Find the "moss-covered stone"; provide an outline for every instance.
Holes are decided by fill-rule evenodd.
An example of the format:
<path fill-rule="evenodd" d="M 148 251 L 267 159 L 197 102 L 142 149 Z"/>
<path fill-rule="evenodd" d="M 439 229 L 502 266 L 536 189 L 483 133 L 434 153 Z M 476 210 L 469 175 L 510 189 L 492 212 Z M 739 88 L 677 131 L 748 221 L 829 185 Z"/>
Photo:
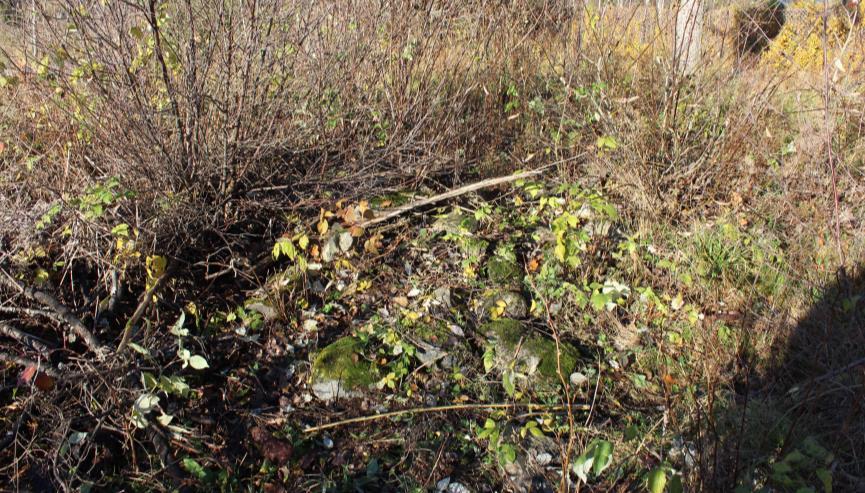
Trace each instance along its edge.
<path fill-rule="evenodd" d="M 496 364 L 502 367 L 508 366 L 516 355 L 518 368 L 529 374 L 538 374 L 546 380 L 558 378 L 558 362 L 560 361 L 563 375 L 567 378 L 576 368 L 579 357 L 579 352 L 573 345 L 566 343 L 560 343 L 561 355 L 557 358 L 556 344 L 554 340 L 533 332 L 518 320 L 510 319 L 500 319 L 483 324 L 480 328 L 480 332 L 497 343 L 496 348 Z M 517 347 L 522 339 L 522 343 L 517 354 Z"/>
<path fill-rule="evenodd" d="M 519 319 L 528 317 L 529 305 L 522 293 L 511 290 L 492 290 L 484 295 L 481 305 L 482 311 L 481 318 L 490 318 L 494 311 L 497 318 L 515 318 Z"/>
<path fill-rule="evenodd" d="M 448 214 L 439 218 L 433 223 L 432 228 L 433 232 L 441 232 L 453 234 L 466 233 L 473 233 L 478 229 L 479 223 L 475 217 L 464 213 L 458 210 L 455 210 Z"/>
<path fill-rule="evenodd" d="M 419 323 L 411 328 L 411 333 L 415 335 L 425 342 L 440 346 L 444 344 L 448 340 L 451 335 L 451 333 L 446 323 L 439 321 L 434 321 L 431 323 Z"/>
<path fill-rule="evenodd" d="M 515 261 L 497 256 L 495 256 L 486 263 L 486 273 L 487 277 L 491 283 L 496 286 L 512 286 L 522 284 L 523 271 Z"/>
<path fill-rule="evenodd" d="M 358 397 L 373 384 L 379 380 L 379 375 L 374 365 L 363 358 L 361 354 L 362 345 L 360 341 L 352 337 L 344 337 L 323 348 L 316 356 L 312 365 L 312 378 L 313 392 L 322 400 L 331 400 L 335 398 L 345 398 Z"/>

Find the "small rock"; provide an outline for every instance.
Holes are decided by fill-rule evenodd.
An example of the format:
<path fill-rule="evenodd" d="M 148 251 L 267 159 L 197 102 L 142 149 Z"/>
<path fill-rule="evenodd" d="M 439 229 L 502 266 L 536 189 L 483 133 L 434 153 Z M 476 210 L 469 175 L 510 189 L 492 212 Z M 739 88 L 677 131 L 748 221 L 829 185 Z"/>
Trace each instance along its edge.
<path fill-rule="evenodd" d="M 575 386 L 580 386 L 588 381 L 588 377 L 583 374 L 579 372 L 575 372 L 570 375 L 569 379 L 571 384 Z"/>
<path fill-rule="evenodd" d="M 455 482 L 451 482 L 447 488 L 447 493 L 471 493 L 470 489 L 460 483 Z"/>
<path fill-rule="evenodd" d="M 437 288 L 433 293 L 433 300 L 438 304 L 448 308 L 452 306 L 451 296 L 451 292 L 449 288 L 445 286 Z"/>
<path fill-rule="evenodd" d="M 539 452 L 535 457 L 535 462 L 540 466 L 545 466 L 549 464 L 552 460 L 552 454 L 545 452 Z"/>
<path fill-rule="evenodd" d="M 261 314 L 264 319 L 268 321 L 278 318 L 279 314 L 273 307 L 270 303 L 265 300 L 257 301 L 259 300 L 253 302 L 246 305 L 247 309 Z"/>

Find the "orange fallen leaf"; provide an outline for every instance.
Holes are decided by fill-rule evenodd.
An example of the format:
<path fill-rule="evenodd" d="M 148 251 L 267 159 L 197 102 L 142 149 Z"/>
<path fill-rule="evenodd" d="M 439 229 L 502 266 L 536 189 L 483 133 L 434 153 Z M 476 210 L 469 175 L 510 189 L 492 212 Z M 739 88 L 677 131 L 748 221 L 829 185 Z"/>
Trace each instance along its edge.
<path fill-rule="evenodd" d="M 55 379 L 43 372 L 39 372 L 35 366 L 27 366 L 19 376 L 19 383 L 23 385 L 33 385 L 40 390 L 48 392 L 53 389 L 55 384 Z"/>
<path fill-rule="evenodd" d="M 676 380 L 673 376 L 669 374 L 665 374 L 663 377 L 663 382 L 668 386 L 672 386 L 678 383 Z"/>

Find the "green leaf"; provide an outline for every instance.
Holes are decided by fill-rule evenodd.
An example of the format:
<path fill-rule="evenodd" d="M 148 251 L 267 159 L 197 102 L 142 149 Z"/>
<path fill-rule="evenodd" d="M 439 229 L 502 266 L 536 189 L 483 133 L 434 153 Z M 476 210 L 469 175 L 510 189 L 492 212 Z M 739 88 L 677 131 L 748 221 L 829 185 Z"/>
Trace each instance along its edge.
<path fill-rule="evenodd" d="M 588 473 L 591 472 L 594 477 L 599 476 L 612 462 L 613 445 L 609 442 L 605 440 L 593 440 L 587 447 L 584 453 L 577 458 L 572 465 L 572 470 L 584 483 L 588 483 Z"/>
<path fill-rule="evenodd" d="M 485 351 L 483 355 L 483 363 L 485 372 L 489 372 L 493 368 L 494 364 L 494 347 L 488 347 Z"/>
<path fill-rule="evenodd" d="M 612 462 L 613 445 L 609 441 L 603 440 L 597 441 L 597 443 L 594 455 L 594 461 L 592 471 L 595 476 L 599 476 Z"/>
<path fill-rule="evenodd" d="M 152 373 L 148 372 L 142 372 L 141 376 L 143 387 L 149 392 L 154 390 L 158 386 L 158 382 Z"/>
<path fill-rule="evenodd" d="M 179 348 L 177 352 L 177 356 L 183 361 L 183 367 L 185 368 L 188 364 L 191 357 L 191 353 L 188 349 L 180 348 Z"/>
<path fill-rule="evenodd" d="M 611 297 L 599 291 L 592 294 L 590 300 L 593 308 L 597 311 L 604 310 Z"/>
<path fill-rule="evenodd" d="M 183 310 L 176 321 L 170 329 L 170 333 L 174 335 L 179 337 L 183 337 L 188 335 L 188 330 L 183 328 L 185 321 L 185 313 Z"/>
<path fill-rule="evenodd" d="M 509 371 L 505 371 L 502 375 L 502 382 L 505 390 L 508 395 L 509 396 L 513 397 L 516 391 L 515 386 L 513 379 L 513 372 Z"/>
<path fill-rule="evenodd" d="M 597 148 L 602 151 L 605 150 L 613 150 L 617 149 L 618 145 L 616 139 L 611 136 L 602 136 L 597 138 L 596 144 Z"/>
<path fill-rule="evenodd" d="M 207 475 L 207 472 L 198 462 L 191 458 L 184 458 L 182 462 L 182 467 L 198 479 L 201 480 L 205 479 Z"/>
<path fill-rule="evenodd" d="M 507 444 L 502 444 L 498 449 L 499 459 L 502 464 L 509 464 L 513 463 L 516 459 L 516 450 L 513 445 Z"/>
<path fill-rule="evenodd" d="M 833 489 L 833 485 L 831 472 L 824 468 L 820 468 L 815 471 L 816 475 L 821 482 L 823 487 L 824 493 L 832 493 Z"/>
<path fill-rule="evenodd" d="M 111 231 L 112 235 L 116 236 L 127 237 L 129 236 L 129 225 L 125 223 L 122 223 L 115 226 Z"/>
<path fill-rule="evenodd" d="M 298 244 L 302 250 L 306 250 L 309 244 L 309 239 L 307 235 L 303 233 L 298 239 Z"/>
<path fill-rule="evenodd" d="M 209 366 L 205 358 L 199 355 L 194 355 L 189 358 L 189 364 L 193 369 L 200 370 L 204 369 L 209 367 Z"/>
<path fill-rule="evenodd" d="M 146 357 L 150 357 L 150 351 L 136 343 L 132 342 L 131 342 L 127 345 L 136 352 Z"/>
<path fill-rule="evenodd" d="M 669 484 L 668 489 L 668 493 L 683 493 L 684 489 L 681 476 L 677 474 L 678 475 L 673 476 Z"/>
<path fill-rule="evenodd" d="M 647 488 L 650 493 L 663 493 L 666 486 L 667 479 L 666 474 L 663 469 L 659 468 L 654 468 L 648 475 Z"/>

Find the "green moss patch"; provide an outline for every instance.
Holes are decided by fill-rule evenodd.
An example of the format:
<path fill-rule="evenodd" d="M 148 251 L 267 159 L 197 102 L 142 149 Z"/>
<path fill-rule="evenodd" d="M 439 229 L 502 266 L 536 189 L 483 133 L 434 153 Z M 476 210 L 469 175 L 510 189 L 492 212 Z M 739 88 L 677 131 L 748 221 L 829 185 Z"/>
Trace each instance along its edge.
<path fill-rule="evenodd" d="M 352 337 L 343 337 L 321 350 L 314 359 L 312 367 L 313 382 L 333 380 L 338 381 L 343 388 L 351 390 L 369 386 L 378 381 L 379 375 L 373 364 L 363 359 L 361 352 L 363 343 Z"/>
<path fill-rule="evenodd" d="M 519 285 L 522 281 L 522 276 L 523 272 L 519 265 L 514 261 L 496 256 L 489 260 L 486 265 L 486 273 L 489 280 L 496 285 Z"/>
<path fill-rule="evenodd" d="M 497 360 L 503 364 L 508 364 L 514 356 L 518 344 L 522 343 L 517 359 L 519 364 L 531 366 L 536 366 L 536 372 L 546 379 L 558 378 L 558 360 L 560 360 L 562 372 L 566 377 L 575 371 L 579 357 L 579 352 L 573 345 L 566 343 L 560 343 L 561 355 L 557 358 L 556 344 L 554 340 L 535 333 L 528 329 L 518 320 L 508 319 L 500 319 L 483 324 L 480 328 L 481 333 L 497 342 L 496 352 Z"/>

